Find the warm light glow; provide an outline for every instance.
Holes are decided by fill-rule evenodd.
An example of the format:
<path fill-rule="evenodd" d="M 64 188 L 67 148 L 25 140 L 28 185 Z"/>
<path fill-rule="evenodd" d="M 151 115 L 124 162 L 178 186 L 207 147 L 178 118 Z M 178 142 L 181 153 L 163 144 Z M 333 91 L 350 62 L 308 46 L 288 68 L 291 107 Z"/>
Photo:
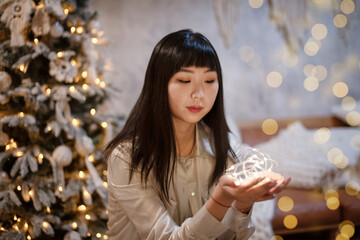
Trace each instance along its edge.
<path fill-rule="evenodd" d="M 85 217 L 87 220 L 90 220 L 91 218 L 89 214 L 86 214 Z"/>
<path fill-rule="evenodd" d="M 283 240 L 283 239 L 280 235 L 276 235 L 274 236 L 269 240 Z"/>
<path fill-rule="evenodd" d="M 308 64 L 304 66 L 303 71 L 304 75 L 308 77 L 313 76 L 312 73 L 312 69 L 313 71 L 314 65 L 312 64 Z"/>
<path fill-rule="evenodd" d="M 325 25 L 321 24 L 316 24 L 312 27 L 311 32 L 313 37 L 318 40 L 324 40 L 322 39 L 326 38 L 327 34 L 328 30 L 327 32 L 327 27 Z"/>
<path fill-rule="evenodd" d="M 75 27 L 71 27 L 70 31 L 72 32 L 70 33 L 75 33 L 76 29 Z"/>
<path fill-rule="evenodd" d="M 315 56 L 318 52 L 320 48 L 320 43 L 316 41 L 314 40 L 316 39 L 309 39 L 306 43 L 304 47 L 304 52 L 309 56 Z"/>
<path fill-rule="evenodd" d="M 262 124 L 262 129 L 264 133 L 268 135 L 272 135 L 276 133 L 278 129 L 278 125 L 276 121 L 273 119 L 266 119 Z"/>
<path fill-rule="evenodd" d="M 334 25 L 339 28 L 341 28 L 345 27 L 347 23 L 347 19 L 345 15 L 341 14 L 337 14 L 334 18 L 333 21 Z"/>
<path fill-rule="evenodd" d="M 38 161 L 41 165 L 43 161 L 43 157 L 44 157 L 42 153 L 41 152 L 38 156 Z M 51 130 L 51 129 L 50 128 L 50 130 Z"/>
<path fill-rule="evenodd" d="M 14 225 L 13 228 L 17 231 L 19 231 L 19 229 L 17 225 Z"/>
<path fill-rule="evenodd" d="M 83 84 L 82 87 L 85 91 L 89 89 L 89 85 L 87 84 Z"/>
<path fill-rule="evenodd" d="M 98 39 L 96 38 L 92 38 L 91 40 L 93 44 L 94 44 L 98 43 Z"/>
<path fill-rule="evenodd" d="M 93 107 L 90 111 L 91 116 L 92 115 L 95 115 L 96 113 L 96 111 Z"/>
<path fill-rule="evenodd" d="M 292 229 L 296 227 L 298 223 L 298 221 L 296 217 L 297 216 L 292 215 L 289 215 L 285 216 L 285 217 L 283 221 L 284 226 L 289 229 Z"/>
<path fill-rule="evenodd" d="M 75 229 L 76 229 L 78 225 L 77 224 L 76 222 L 73 222 L 71 225 L 72 228 Z"/>
<path fill-rule="evenodd" d="M 23 72 L 25 72 L 25 66 L 26 65 L 22 64 L 20 65 L 19 66 L 19 70 Z"/>
<path fill-rule="evenodd" d="M 86 206 L 85 205 L 82 205 L 78 206 L 78 211 L 82 211 L 80 212 L 86 211 Z"/>
<path fill-rule="evenodd" d="M 22 189 L 20 185 L 18 185 L 17 188 L 18 191 L 21 191 Z"/>
<path fill-rule="evenodd" d="M 64 52 L 58 52 L 57 55 L 57 57 L 61 58 L 64 57 Z"/>
<path fill-rule="evenodd" d="M 20 117 L 24 117 L 24 113 L 23 112 L 19 112 L 21 113 L 18 113 L 19 118 Z"/>
<path fill-rule="evenodd" d="M 327 75 L 327 70 L 324 66 L 320 65 L 316 65 L 318 66 L 313 67 L 311 71 L 311 76 L 317 77 L 316 78 L 320 81 L 321 81 L 325 79 L 326 79 Z"/>
<path fill-rule="evenodd" d="M 79 171 L 79 175 L 78 173 L 79 177 L 79 178 L 84 179 L 85 177 L 85 175 L 83 171 Z"/>
<path fill-rule="evenodd" d="M 346 238 L 349 239 L 354 236 L 355 230 L 355 226 L 353 222 L 349 220 L 344 220 L 346 221 L 341 222 L 339 226 L 339 230 L 341 235 Z"/>
<path fill-rule="evenodd" d="M 249 0 L 249 4 L 251 7 L 256 9 L 261 7 L 263 4 L 263 0 Z"/>
<path fill-rule="evenodd" d="M 89 199 L 91 196 L 89 192 L 84 188 L 83 189 L 83 196 L 85 199 Z"/>
<path fill-rule="evenodd" d="M 96 78 L 95 80 L 95 84 L 98 85 L 99 85 L 101 81 L 100 78 Z"/>
<path fill-rule="evenodd" d="M 50 96 L 51 92 L 52 92 L 50 88 L 47 88 L 45 92 L 46 95 L 49 96 Z"/>
<path fill-rule="evenodd" d="M 103 128 L 107 128 L 108 126 L 107 122 L 102 122 L 101 125 Z"/>
<path fill-rule="evenodd" d="M 304 81 L 303 85 L 306 90 L 312 92 L 319 88 L 319 82 L 317 78 L 312 76 L 309 77 L 307 77 Z"/>
<path fill-rule="evenodd" d="M 75 126 L 79 126 L 80 125 L 80 121 L 79 120 L 74 118 L 73 120 L 72 118 L 72 125 Z"/>
<path fill-rule="evenodd" d="M 332 148 L 328 151 L 327 156 L 327 157 L 329 161 L 330 162 L 334 164 L 338 164 L 344 156 L 344 155 L 341 149 L 337 148 Z"/>
<path fill-rule="evenodd" d="M 88 160 L 91 162 L 94 162 L 95 160 L 94 154 L 92 154 L 88 156 Z"/>
<path fill-rule="evenodd" d="M 79 34 L 82 34 L 84 30 L 85 29 L 81 26 L 80 26 L 76 28 L 76 32 Z"/>
<path fill-rule="evenodd" d="M 331 210 L 335 210 L 338 209 L 338 208 L 340 204 L 339 199 L 335 197 L 329 197 L 326 202 L 327 207 Z"/>
<path fill-rule="evenodd" d="M 352 14 L 355 9 L 355 3 L 351 0 L 343 0 L 341 3 L 340 8 L 343 13 L 348 14 Z"/>
<path fill-rule="evenodd" d="M 101 88 L 105 88 L 106 87 L 106 83 L 103 81 L 102 80 L 99 84 Z"/>
<path fill-rule="evenodd" d="M 15 154 L 16 157 L 20 157 L 24 155 L 24 152 L 20 151 L 17 151 Z"/>
<path fill-rule="evenodd" d="M 17 216 L 15 214 L 13 219 L 14 219 L 15 222 L 17 220 Z"/>
<path fill-rule="evenodd" d="M 51 209 L 48 207 L 46 207 L 46 212 L 49 213 L 51 212 Z"/>
<path fill-rule="evenodd" d="M 104 189 L 105 187 L 107 190 L 108 186 L 108 183 L 107 182 L 103 182 Z"/>
<path fill-rule="evenodd" d="M 27 231 L 28 227 L 29 226 L 27 222 L 25 222 L 24 227 L 25 231 Z"/>
<path fill-rule="evenodd" d="M 107 176 L 107 170 L 103 170 L 103 175 L 106 176 Z"/>
<path fill-rule="evenodd" d="M 348 93 L 348 87 L 346 83 L 342 82 L 338 82 L 333 85 L 332 91 L 335 96 L 339 98 L 345 97 Z"/>
<path fill-rule="evenodd" d="M 59 192 L 62 192 L 63 190 L 62 186 L 59 186 L 58 188 Z"/>
<path fill-rule="evenodd" d="M 42 225 L 42 227 L 47 229 L 48 227 L 49 229 L 50 224 L 47 222 L 43 222 Z"/>
<path fill-rule="evenodd" d="M 29 196 L 32 197 L 33 197 L 33 193 L 34 194 L 32 190 L 29 191 Z"/>
<path fill-rule="evenodd" d="M 278 72 L 271 72 L 267 75 L 266 80 L 267 84 L 271 87 L 275 88 L 280 86 L 281 85 L 283 80 L 282 75 Z"/>
<path fill-rule="evenodd" d="M 71 59 L 70 62 L 72 66 L 76 66 L 77 64 L 76 60 L 75 59 Z"/>
<path fill-rule="evenodd" d="M 356 111 L 352 111 L 350 112 L 346 115 L 346 119 L 347 123 L 351 126 L 358 126 L 360 123 L 360 113 Z"/>
<path fill-rule="evenodd" d="M 314 137 L 314 141 L 319 144 L 323 144 L 327 142 L 330 138 L 331 137 L 331 133 L 330 129 L 326 128 L 327 127 L 323 127 L 321 128 L 316 131 L 315 130 Z"/>
<path fill-rule="evenodd" d="M 98 232 L 96 235 L 97 238 L 100 238 L 101 236 L 100 232 L 99 234 Z"/>
<path fill-rule="evenodd" d="M 281 211 L 286 212 L 291 211 L 293 209 L 294 203 L 292 199 L 293 198 L 291 198 L 287 196 L 285 196 L 281 197 L 278 201 L 278 206 Z"/>
<path fill-rule="evenodd" d="M 342 108 L 347 111 L 349 111 L 353 110 L 356 106 L 356 102 L 354 98 L 350 96 L 346 96 L 348 97 L 343 98 L 341 102 Z"/>
<path fill-rule="evenodd" d="M 83 78 L 86 78 L 88 76 L 88 72 L 87 71 L 83 71 L 81 75 L 82 75 Z"/>
<path fill-rule="evenodd" d="M 351 196 L 356 196 L 360 191 L 360 186 L 358 182 L 354 181 L 350 181 L 346 183 L 345 188 L 346 193 Z"/>
<path fill-rule="evenodd" d="M 249 62 L 254 58 L 254 54 L 255 54 L 253 49 L 249 46 L 245 45 L 246 46 L 242 46 L 239 50 L 240 59 L 245 62 Z"/>
<path fill-rule="evenodd" d="M 50 132 L 52 130 L 51 126 L 47 126 L 47 130 Z"/>
<path fill-rule="evenodd" d="M 108 239 L 108 236 L 107 235 L 103 235 L 103 239 L 106 239 L 104 240 Z"/>
<path fill-rule="evenodd" d="M 73 92 L 72 93 L 76 91 L 76 90 L 75 86 L 70 86 L 69 88 L 69 92 Z"/>
<path fill-rule="evenodd" d="M 69 9 L 65 8 L 64 10 L 64 14 L 67 16 L 69 13 Z"/>
<path fill-rule="evenodd" d="M 27 235 L 27 239 L 30 240 L 31 240 L 31 236 L 29 235 Z"/>
<path fill-rule="evenodd" d="M 34 38 L 34 43 L 37 44 L 38 44 L 39 40 L 36 38 Z"/>

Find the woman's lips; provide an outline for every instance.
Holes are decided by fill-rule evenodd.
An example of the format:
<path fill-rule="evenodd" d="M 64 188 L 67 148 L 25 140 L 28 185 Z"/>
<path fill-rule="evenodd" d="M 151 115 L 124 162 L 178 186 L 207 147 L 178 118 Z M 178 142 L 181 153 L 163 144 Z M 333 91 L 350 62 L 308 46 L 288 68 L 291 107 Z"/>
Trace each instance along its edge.
<path fill-rule="evenodd" d="M 191 112 L 196 113 L 200 112 L 203 108 L 204 107 L 198 106 L 190 106 L 186 108 Z"/>

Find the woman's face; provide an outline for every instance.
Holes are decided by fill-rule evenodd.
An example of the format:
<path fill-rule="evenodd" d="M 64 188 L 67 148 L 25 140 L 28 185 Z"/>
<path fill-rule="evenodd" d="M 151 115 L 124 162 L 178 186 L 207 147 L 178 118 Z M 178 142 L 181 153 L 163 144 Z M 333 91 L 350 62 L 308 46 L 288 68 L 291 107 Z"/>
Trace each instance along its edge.
<path fill-rule="evenodd" d="M 219 85 L 217 76 L 217 72 L 205 67 L 185 67 L 173 75 L 168 83 L 168 93 L 170 109 L 173 117 L 174 124 L 194 124 L 200 121 L 211 109 L 215 101 L 218 91 Z"/>

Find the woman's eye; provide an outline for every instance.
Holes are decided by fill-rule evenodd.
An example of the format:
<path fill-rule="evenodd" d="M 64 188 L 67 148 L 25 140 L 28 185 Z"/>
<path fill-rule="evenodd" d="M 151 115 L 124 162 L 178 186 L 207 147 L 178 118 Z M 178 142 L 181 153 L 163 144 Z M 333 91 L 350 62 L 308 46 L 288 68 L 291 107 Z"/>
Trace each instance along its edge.
<path fill-rule="evenodd" d="M 204 82 L 209 83 L 214 83 L 216 81 L 214 80 L 207 80 Z"/>
<path fill-rule="evenodd" d="M 177 80 L 181 83 L 190 83 L 190 80 L 183 80 L 179 79 Z"/>

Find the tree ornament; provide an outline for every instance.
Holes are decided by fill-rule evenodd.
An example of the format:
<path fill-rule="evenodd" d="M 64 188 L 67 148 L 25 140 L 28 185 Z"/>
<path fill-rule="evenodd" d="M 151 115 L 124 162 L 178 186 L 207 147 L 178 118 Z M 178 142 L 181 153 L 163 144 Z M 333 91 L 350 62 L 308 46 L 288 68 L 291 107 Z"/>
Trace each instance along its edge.
<path fill-rule="evenodd" d="M 65 145 L 61 145 L 57 147 L 56 147 L 52 154 L 52 157 L 55 162 L 57 167 L 60 184 L 58 184 L 64 188 L 65 184 L 64 174 L 63 167 L 70 165 L 72 161 L 72 153 L 70 149 L 70 148 Z"/>
<path fill-rule="evenodd" d="M 1 71 L 0 74 L 0 93 L 3 92 L 7 91 L 11 85 L 12 81 L 11 77 L 10 76 L 7 72 L 3 71 Z"/>
<path fill-rule="evenodd" d="M 61 4 L 61 0 L 45 0 L 45 5 L 48 11 L 54 13 L 60 20 L 64 20 L 66 17 L 66 16 L 63 9 Z"/>
<path fill-rule="evenodd" d="M 76 138 L 75 147 L 77 151 L 81 156 L 85 157 L 92 153 L 94 150 L 94 146 L 93 142 L 91 138 L 85 135 L 81 135 L 83 136 L 77 136 Z"/>
<path fill-rule="evenodd" d="M 64 32 L 64 28 L 63 27 L 57 20 L 51 27 L 50 32 L 51 36 L 55 38 L 61 37 Z"/>
<path fill-rule="evenodd" d="M 56 121 L 61 124 L 65 125 L 72 120 L 70 105 L 69 105 L 67 97 L 67 88 L 65 87 L 55 87 L 53 90 L 53 97 L 56 102 L 55 107 L 55 113 Z"/>
<path fill-rule="evenodd" d="M 63 57 L 61 58 L 57 57 L 57 55 L 53 52 L 50 53 L 48 57 L 51 60 L 49 64 L 50 68 L 49 72 L 51 76 L 54 76 L 57 81 L 61 82 L 72 83 L 77 75 L 78 71 L 77 67 L 72 65 L 70 61 L 71 56 L 73 56 L 74 52 L 72 51 L 64 51 L 63 53 L 62 51 Z"/>
<path fill-rule="evenodd" d="M 32 20 L 32 31 L 34 32 L 35 36 L 45 35 L 49 33 L 50 29 L 50 22 L 48 14 L 45 8 L 37 8 L 34 16 Z"/>
<path fill-rule="evenodd" d="M 32 0 L 15 0 L 8 4 L 12 1 L 3 1 L 0 5 L 0 9 L 6 8 L 3 13 L 1 17 L 1 21 L 4 22 L 11 32 L 10 47 L 16 47 L 23 46 L 24 44 L 23 29 L 28 25 L 31 11 L 32 10 L 33 2 Z"/>

